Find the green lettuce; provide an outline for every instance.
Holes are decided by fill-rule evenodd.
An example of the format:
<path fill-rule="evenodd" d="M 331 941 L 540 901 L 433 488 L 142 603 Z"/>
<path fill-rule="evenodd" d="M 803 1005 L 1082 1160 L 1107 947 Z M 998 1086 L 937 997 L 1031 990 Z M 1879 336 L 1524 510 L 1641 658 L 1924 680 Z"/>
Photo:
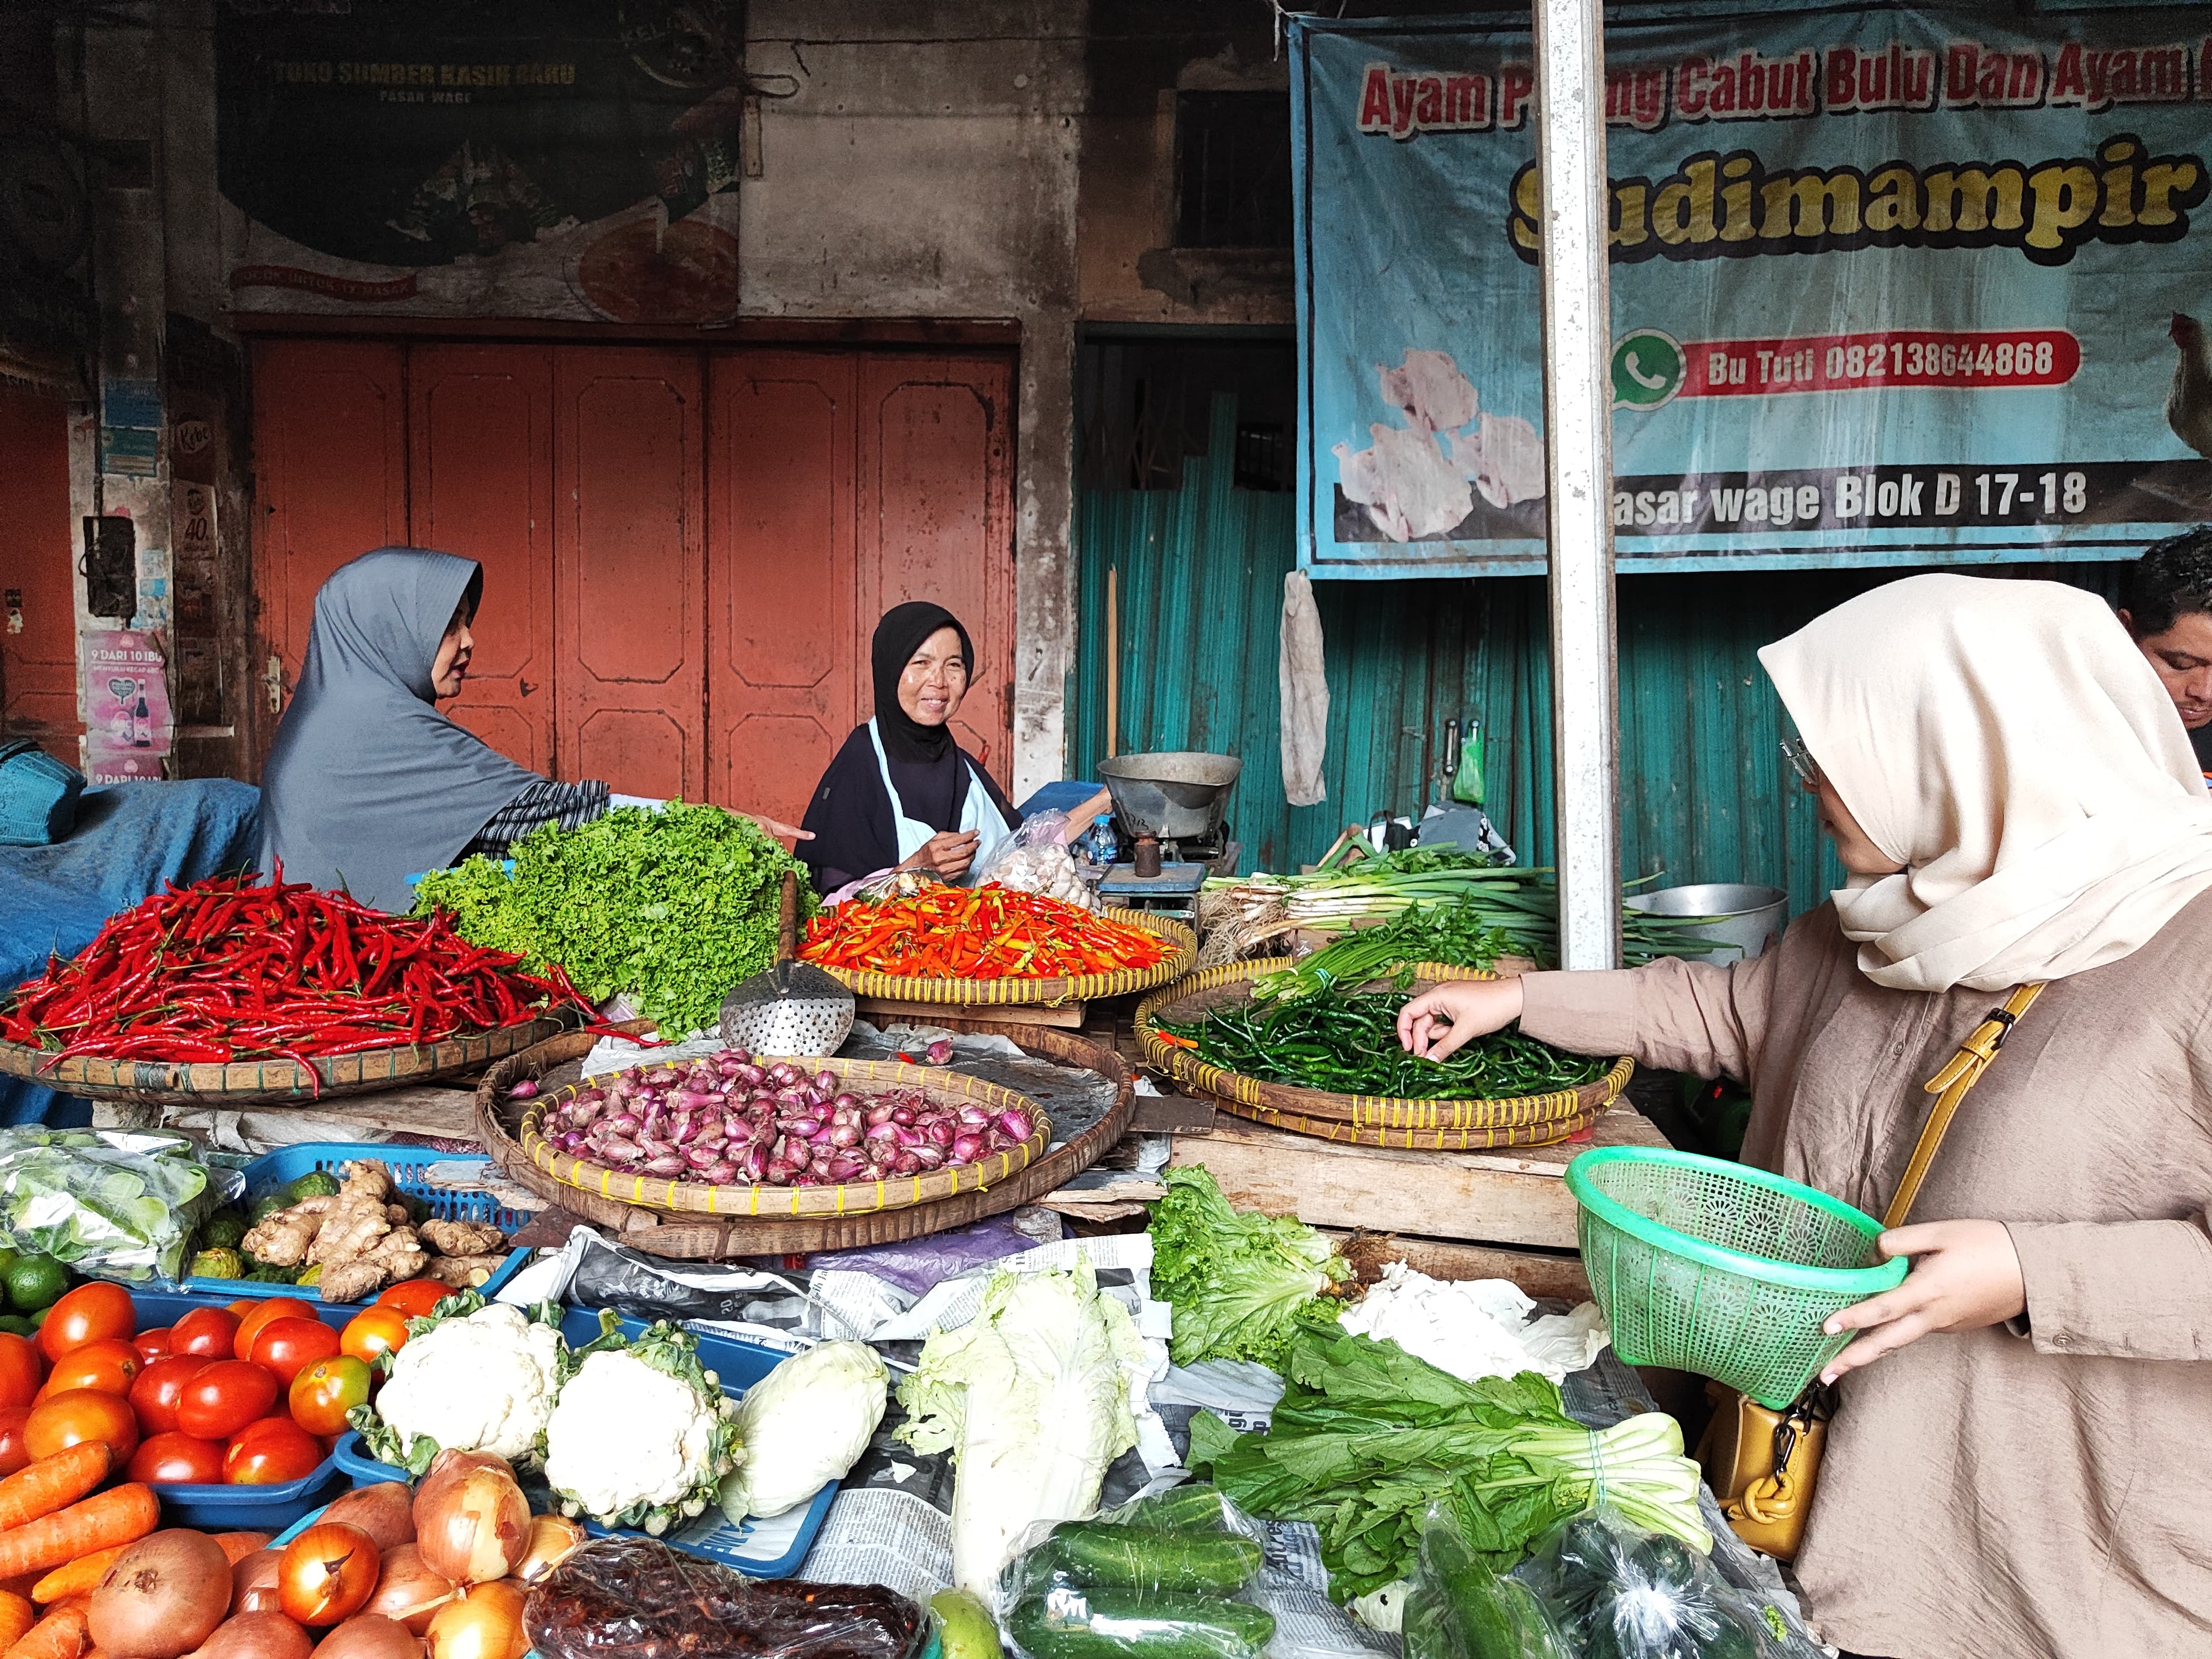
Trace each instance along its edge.
<path fill-rule="evenodd" d="M 1294 1219 L 1234 1210 L 1203 1166 L 1172 1168 L 1166 1172 L 1167 1195 L 1156 1207 L 1150 1227 L 1154 1255 L 1150 1275 L 1152 1295 L 1175 1310 L 1171 1357 L 1179 1365 L 1209 1358 L 1255 1360 L 1281 1370 L 1286 1343 L 1302 1328 L 1334 1326 L 1339 1314 L 1333 1287 L 1351 1278 L 1351 1268 L 1320 1234 Z"/>

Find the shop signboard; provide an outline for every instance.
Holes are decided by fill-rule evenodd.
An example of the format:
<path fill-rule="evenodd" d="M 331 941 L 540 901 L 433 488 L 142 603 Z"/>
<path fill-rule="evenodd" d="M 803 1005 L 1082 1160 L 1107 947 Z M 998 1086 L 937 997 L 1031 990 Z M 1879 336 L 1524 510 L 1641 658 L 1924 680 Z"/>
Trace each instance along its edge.
<path fill-rule="evenodd" d="M 1609 27 L 1605 88 L 1614 397 L 1613 526 L 1623 571 L 2117 558 L 2212 514 L 2212 30 L 2202 11 L 2180 7 L 2011 20 L 1933 10 L 1807 11 Z M 1452 23 L 1294 18 L 1291 27 L 1301 366 L 1300 562 L 1316 578 L 1510 574 L 1542 570 L 1545 531 L 1534 84 L 1528 33 Z"/>
<path fill-rule="evenodd" d="M 702 323 L 725 320 L 737 310 L 737 152 L 746 94 L 739 0 L 380 0 L 377 5 L 331 6 L 324 0 L 221 0 L 216 10 L 220 190 L 246 221 L 242 238 L 225 238 L 231 302 L 240 310 Z"/>

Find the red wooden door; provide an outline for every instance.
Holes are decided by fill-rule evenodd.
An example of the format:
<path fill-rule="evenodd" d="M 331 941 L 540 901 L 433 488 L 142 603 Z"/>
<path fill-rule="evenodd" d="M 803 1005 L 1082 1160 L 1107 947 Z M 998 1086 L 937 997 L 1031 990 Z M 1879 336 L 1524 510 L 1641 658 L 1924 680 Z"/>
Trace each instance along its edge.
<path fill-rule="evenodd" d="M 963 746 L 982 761 L 1003 787 L 1011 787 L 1013 602 L 1011 482 L 1012 392 L 1010 362 L 1002 356 L 910 356 L 884 354 L 862 358 L 859 372 L 859 661 L 865 675 L 868 641 L 877 619 L 892 605 L 918 599 L 939 604 L 959 617 L 971 636 L 977 654 L 969 690 L 952 723 Z"/>
<path fill-rule="evenodd" d="M 554 356 L 556 646 L 560 776 L 605 780 L 618 793 L 706 799 L 708 750 L 701 462 L 702 365 L 696 352 L 615 347 L 561 347 Z"/>
<path fill-rule="evenodd" d="M 474 629 L 474 656 L 462 695 L 447 710 L 495 750 L 533 770 L 554 775 L 560 762 L 555 738 L 553 368 L 551 351 L 538 345 L 428 345 L 412 348 L 408 365 L 410 522 L 414 544 L 474 558 L 483 566 L 483 594 Z"/>
<path fill-rule="evenodd" d="M 0 736 L 33 738 L 56 757 L 75 763 L 79 732 L 73 572 L 75 545 L 70 506 L 67 404 L 0 382 L 0 494 L 7 501 L 7 528 L 0 541 Z"/>
<path fill-rule="evenodd" d="M 713 621 L 708 707 L 715 749 L 712 798 L 721 804 L 798 823 L 827 762 L 868 706 L 864 648 L 855 659 L 854 419 L 855 364 L 851 356 L 795 352 L 717 353 L 711 366 L 708 568 Z"/>
<path fill-rule="evenodd" d="M 295 685 L 304 658 L 317 591 L 337 568 L 372 548 L 408 543 L 406 410 L 401 349 L 392 344 L 280 340 L 257 343 L 252 356 L 255 478 L 258 505 L 254 552 L 259 626 L 268 650 L 281 660 L 283 697 Z M 279 708 L 264 701 L 257 729 L 262 755 L 273 736 Z"/>

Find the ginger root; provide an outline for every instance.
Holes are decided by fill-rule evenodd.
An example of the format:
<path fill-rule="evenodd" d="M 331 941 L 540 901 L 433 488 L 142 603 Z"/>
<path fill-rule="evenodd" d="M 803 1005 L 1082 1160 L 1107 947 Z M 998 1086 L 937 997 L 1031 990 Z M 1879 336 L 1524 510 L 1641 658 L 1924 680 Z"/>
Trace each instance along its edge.
<path fill-rule="evenodd" d="M 441 1256 L 430 1259 L 423 1275 L 458 1289 L 473 1288 L 485 1284 L 506 1259 L 499 1254 Z"/>
<path fill-rule="evenodd" d="M 422 1249 L 414 1228 L 405 1225 L 391 1229 L 376 1241 L 373 1248 L 350 1259 L 326 1266 L 319 1283 L 323 1300 L 329 1302 L 353 1301 L 390 1283 L 422 1275 L 431 1259 Z"/>
<path fill-rule="evenodd" d="M 437 1218 L 426 1221 L 420 1229 L 421 1236 L 429 1247 L 446 1257 L 467 1257 L 498 1252 L 504 1241 L 498 1229 L 489 1224 Z"/>
<path fill-rule="evenodd" d="M 307 1260 L 327 1213 L 337 1201 L 331 1197 L 313 1197 L 271 1215 L 249 1230 L 241 1240 L 241 1249 L 258 1260 L 282 1267 L 295 1267 Z"/>
<path fill-rule="evenodd" d="M 245 1236 L 241 1248 L 258 1260 L 283 1267 L 311 1264 L 322 1267 L 318 1284 L 324 1302 L 353 1302 L 399 1280 L 428 1275 L 460 1289 L 483 1285 L 502 1261 L 505 1240 L 495 1226 L 434 1218 L 416 1230 L 386 1164 L 366 1158 L 344 1164 L 338 1194 L 305 1199 L 257 1224 Z"/>

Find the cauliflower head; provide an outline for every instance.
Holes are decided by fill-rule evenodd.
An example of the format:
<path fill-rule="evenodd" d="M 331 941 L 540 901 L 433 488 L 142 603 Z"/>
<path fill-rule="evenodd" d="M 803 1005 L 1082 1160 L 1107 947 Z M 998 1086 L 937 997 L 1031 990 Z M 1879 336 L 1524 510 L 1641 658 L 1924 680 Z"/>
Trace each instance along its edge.
<path fill-rule="evenodd" d="M 546 1478 L 567 1511 L 611 1525 L 639 1526 L 655 1534 L 702 1511 L 738 1455 L 735 1403 L 721 1395 L 713 1374 L 701 1368 L 690 1338 L 664 1325 L 655 1325 L 633 1346 L 614 1346 L 587 1353 L 563 1386 L 546 1429 Z"/>
<path fill-rule="evenodd" d="M 558 1393 L 562 1345 L 558 1330 L 507 1304 L 490 1304 L 463 1317 L 441 1319 L 433 1328 L 414 1336 L 398 1351 L 375 1407 L 403 1463 L 421 1468 L 440 1449 L 488 1452 L 517 1462 L 537 1457 Z M 379 1437 L 364 1432 L 375 1451 Z"/>

